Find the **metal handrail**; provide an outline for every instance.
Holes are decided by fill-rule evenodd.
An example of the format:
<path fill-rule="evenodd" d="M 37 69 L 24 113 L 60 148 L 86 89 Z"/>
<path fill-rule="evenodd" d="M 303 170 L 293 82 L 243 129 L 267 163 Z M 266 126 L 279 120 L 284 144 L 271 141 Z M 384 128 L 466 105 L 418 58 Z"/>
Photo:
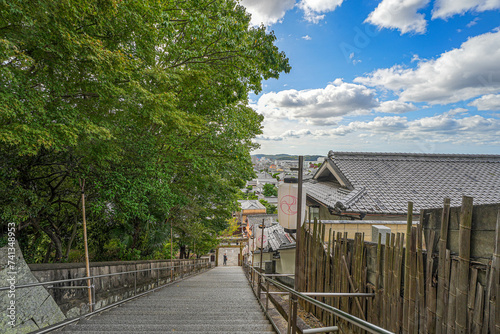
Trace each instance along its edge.
<path fill-rule="evenodd" d="M 372 324 L 366 321 L 356 317 L 346 312 L 319 301 L 309 296 L 299 292 L 277 281 L 266 276 L 259 272 L 253 267 L 246 264 L 244 265 L 254 272 L 258 275 L 262 276 L 264 280 L 283 290 L 316 306 L 345 320 L 350 323 L 371 333 L 380 334 L 395 334 L 392 332 Z"/>
<path fill-rule="evenodd" d="M 15 285 L 16 289 L 32 287 L 54 284 L 92 279 L 97 278 L 108 277 L 120 275 L 136 273 L 141 272 L 150 272 L 153 270 L 157 270 L 174 269 L 180 267 L 186 267 L 200 265 L 198 264 L 188 264 L 186 265 L 177 265 L 166 267 L 142 269 L 131 271 L 122 272 L 107 274 L 95 275 L 78 278 L 66 279 L 62 280 L 41 282 L 36 283 L 32 283 L 21 285 Z M 5 287 L 0 287 L 0 291 L 10 290 L 10 286 Z M 78 286 L 74 286 L 75 288 Z"/>
<path fill-rule="evenodd" d="M 51 332 L 78 321 L 82 319 L 102 312 L 108 309 L 113 308 L 119 305 L 130 301 L 134 299 L 138 298 L 155 291 L 164 287 L 185 279 L 191 277 L 191 275 L 185 278 L 183 277 L 169 282 L 160 286 L 151 289 L 141 293 L 117 302 L 108 305 L 98 309 L 85 314 L 79 317 L 75 317 L 49 326 L 38 330 L 32 333 L 37 334 L 43 334 Z M 210 267 L 212 266 L 211 262 L 205 262 L 206 267 Z M 188 266 L 193 266 L 198 264 L 191 264 Z M 165 268 L 169 269 L 172 267 L 167 267 Z M 143 271 L 144 270 L 139 270 L 136 272 Z M 121 273 L 127 273 L 126 271 Z M 161 268 L 155 268 L 158 269 L 163 269 Z"/>

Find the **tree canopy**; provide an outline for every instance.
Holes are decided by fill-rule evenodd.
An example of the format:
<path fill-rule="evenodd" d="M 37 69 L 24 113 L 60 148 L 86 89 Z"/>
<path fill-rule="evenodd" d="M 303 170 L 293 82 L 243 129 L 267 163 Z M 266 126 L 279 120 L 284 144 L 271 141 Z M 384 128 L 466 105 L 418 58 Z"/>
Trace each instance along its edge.
<path fill-rule="evenodd" d="M 278 196 L 278 189 L 272 184 L 264 184 L 263 189 L 263 195 L 267 197 L 274 197 Z"/>
<path fill-rule="evenodd" d="M 120 250 L 128 257 L 152 257 L 169 239 L 172 226 L 178 247 L 192 247 L 193 242 L 207 249 L 218 233 L 227 228 L 240 189 L 253 174 L 249 152 L 258 146 L 251 140 L 261 132 L 262 117 L 248 106 L 248 93 L 261 91 L 262 81 L 290 71 L 288 59 L 274 44 L 275 36 L 263 27 L 249 27 L 250 16 L 233 0 L 152 1 L 88 0 L 31 0 L 0 1 L 0 194 L 0 223 L 16 222 L 20 246 L 29 251 L 28 261 L 36 262 L 78 259 L 81 249 L 81 180 L 85 181 L 90 249 L 94 260 L 107 259 Z"/>

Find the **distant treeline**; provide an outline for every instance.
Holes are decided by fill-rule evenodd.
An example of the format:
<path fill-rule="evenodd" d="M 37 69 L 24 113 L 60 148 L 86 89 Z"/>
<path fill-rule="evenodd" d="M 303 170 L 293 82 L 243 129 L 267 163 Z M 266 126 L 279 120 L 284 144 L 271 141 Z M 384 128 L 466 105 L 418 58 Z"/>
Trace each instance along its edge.
<path fill-rule="evenodd" d="M 297 155 L 279 154 L 271 155 L 261 154 L 257 154 L 255 155 L 251 155 L 261 159 L 259 158 L 265 157 L 272 160 L 298 160 L 298 156 Z M 315 161 L 320 157 L 325 157 L 322 155 L 305 155 L 304 158 L 305 161 Z"/>

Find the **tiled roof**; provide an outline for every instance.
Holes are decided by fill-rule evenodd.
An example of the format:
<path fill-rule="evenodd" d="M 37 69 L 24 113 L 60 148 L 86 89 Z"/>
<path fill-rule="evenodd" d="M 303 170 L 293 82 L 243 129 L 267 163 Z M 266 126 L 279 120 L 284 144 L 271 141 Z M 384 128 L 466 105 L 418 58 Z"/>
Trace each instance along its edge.
<path fill-rule="evenodd" d="M 264 220 L 265 227 L 264 231 L 264 235 L 266 236 L 267 243 L 265 243 L 264 252 L 270 252 L 285 248 L 291 248 L 295 247 L 295 234 L 291 235 L 285 232 L 283 227 L 277 222 L 277 214 L 272 215 L 270 214 L 268 215 L 254 215 L 248 217 L 249 221 L 249 225 L 251 226 L 252 233 L 256 233 L 257 238 L 262 231 L 258 227 L 262 222 Z"/>
<path fill-rule="evenodd" d="M 285 232 L 283 227 L 276 222 L 270 226 L 266 226 L 264 233 L 267 238 L 267 245 L 264 249 L 264 252 L 270 252 L 285 248 L 295 247 L 295 242 L 293 238 L 289 234 Z"/>
<path fill-rule="evenodd" d="M 414 213 L 418 213 L 420 209 L 441 207 L 444 198 L 450 197 L 452 206 L 459 206 L 463 195 L 472 196 L 475 204 L 500 203 L 500 155 L 460 155 L 436 154 L 368 153 L 330 152 L 329 157 L 318 171 L 313 180 L 304 184 L 309 197 L 331 208 L 336 208 L 344 212 L 387 214 L 406 214 L 408 201 L 414 202 Z M 324 176 L 329 173 L 329 178 Z"/>
<path fill-rule="evenodd" d="M 273 179 L 272 175 L 264 171 L 265 172 L 261 172 L 257 174 L 257 179 Z"/>
<path fill-rule="evenodd" d="M 240 203 L 242 210 L 264 210 L 266 209 L 264 205 L 262 204 L 257 200 L 238 200 L 239 204 Z"/>

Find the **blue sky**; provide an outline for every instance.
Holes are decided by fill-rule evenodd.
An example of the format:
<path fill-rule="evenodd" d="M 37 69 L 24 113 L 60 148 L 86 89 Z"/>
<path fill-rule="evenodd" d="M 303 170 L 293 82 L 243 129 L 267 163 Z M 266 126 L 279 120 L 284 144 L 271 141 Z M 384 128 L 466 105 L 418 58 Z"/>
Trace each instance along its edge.
<path fill-rule="evenodd" d="M 260 94 L 251 96 L 250 105 L 265 117 L 263 132 L 256 140 L 262 147 L 253 153 L 327 154 L 329 150 L 344 151 L 500 154 L 500 0 L 240 0 L 252 15 L 253 24 L 263 23 L 276 34 L 278 47 L 287 54 L 293 67 L 291 73 L 281 75 L 280 79 L 266 81 Z"/>

